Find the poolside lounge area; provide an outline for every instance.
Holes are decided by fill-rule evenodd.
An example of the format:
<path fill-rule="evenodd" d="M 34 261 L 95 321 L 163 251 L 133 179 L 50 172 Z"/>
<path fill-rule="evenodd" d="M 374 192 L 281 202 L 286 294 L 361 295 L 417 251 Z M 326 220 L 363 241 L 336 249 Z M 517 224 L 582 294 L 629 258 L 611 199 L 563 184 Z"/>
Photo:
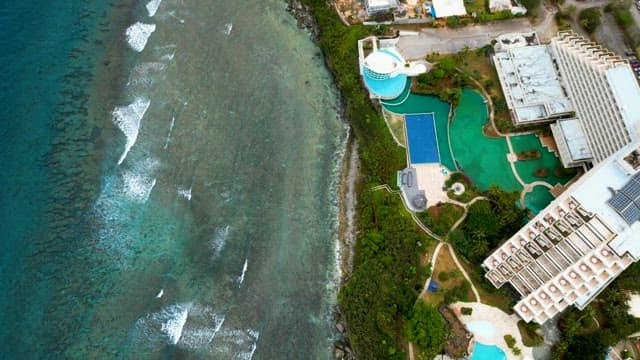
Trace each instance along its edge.
<path fill-rule="evenodd" d="M 476 341 L 486 345 L 496 345 L 503 351 L 508 359 L 533 359 L 532 348 L 524 346 L 517 324 L 520 318 L 515 315 L 509 315 L 495 307 L 476 302 L 471 303 L 461 302 L 457 302 L 450 305 L 458 317 L 473 334 L 475 338 L 470 347 L 469 354 L 473 354 L 473 346 Z M 516 341 L 516 346 L 521 349 L 522 353 L 520 356 L 515 356 L 508 347 L 504 338 L 505 335 L 512 335 Z M 472 308 L 472 315 L 461 315 L 461 307 Z"/>

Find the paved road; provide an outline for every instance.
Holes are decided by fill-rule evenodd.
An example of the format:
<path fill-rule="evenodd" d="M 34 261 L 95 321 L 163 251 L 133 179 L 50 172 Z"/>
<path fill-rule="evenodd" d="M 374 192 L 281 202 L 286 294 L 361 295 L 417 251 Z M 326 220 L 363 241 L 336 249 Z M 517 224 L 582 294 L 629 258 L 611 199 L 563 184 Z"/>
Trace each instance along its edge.
<path fill-rule="evenodd" d="M 398 40 L 397 48 L 404 57 L 412 60 L 422 58 L 428 54 L 435 52 L 442 53 L 456 53 L 466 46 L 473 49 L 482 47 L 500 35 L 517 32 L 525 32 L 536 31 L 541 40 L 548 40 L 558 31 L 554 19 L 555 9 L 543 6 L 540 10 L 538 19 L 533 25 L 528 18 L 520 18 L 479 25 L 474 25 L 453 29 L 437 29 L 429 28 L 421 30 L 417 36 L 403 36 Z"/>

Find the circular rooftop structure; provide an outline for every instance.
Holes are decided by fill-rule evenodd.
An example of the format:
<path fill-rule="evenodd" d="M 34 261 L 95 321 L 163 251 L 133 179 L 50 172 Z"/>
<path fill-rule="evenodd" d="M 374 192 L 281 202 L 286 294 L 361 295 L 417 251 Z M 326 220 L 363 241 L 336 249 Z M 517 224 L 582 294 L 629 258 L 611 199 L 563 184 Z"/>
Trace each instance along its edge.
<path fill-rule="evenodd" d="M 372 73 L 387 78 L 385 77 L 393 76 L 404 64 L 404 62 L 399 54 L 384 49 L 371 53 L 364 61 L 365 69 Z"/>
<path fill-rule="evenodd" d="M 362 65 L 362 69 L 365 85 L 374 95 L 383 99 L 393 99 L 399 96 L 405 88 L 407 82 L 407 78 L 405 66 L 405 61 L 400 54 L 393 50 L 389 49 L 381 49 L 368 55 L 364 60 Z"/>

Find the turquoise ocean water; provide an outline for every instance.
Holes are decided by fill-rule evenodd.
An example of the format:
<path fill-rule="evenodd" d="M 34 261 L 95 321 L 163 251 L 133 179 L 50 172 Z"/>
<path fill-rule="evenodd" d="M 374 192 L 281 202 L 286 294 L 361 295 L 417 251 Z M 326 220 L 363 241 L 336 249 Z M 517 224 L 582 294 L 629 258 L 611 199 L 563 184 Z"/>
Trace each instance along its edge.
<path fill-rule="evenodd" d="M 338 116 L 338 98 L 318 50 L 286 12 L 284 0 L 254 2 L 188 0 L 85 2 L 8 1 L 0 3 L 0 53 L 2 97 L 0 104 L 0 162 L 4 165 L 0 181 L 0 317 L 0 359 L 72 358 L 163 358 L 270 359 L 329 358 L 332 341 L 330 310 L 335 298 L 335 247 L 337 236 L 337 182 L 347 128 Z"/>

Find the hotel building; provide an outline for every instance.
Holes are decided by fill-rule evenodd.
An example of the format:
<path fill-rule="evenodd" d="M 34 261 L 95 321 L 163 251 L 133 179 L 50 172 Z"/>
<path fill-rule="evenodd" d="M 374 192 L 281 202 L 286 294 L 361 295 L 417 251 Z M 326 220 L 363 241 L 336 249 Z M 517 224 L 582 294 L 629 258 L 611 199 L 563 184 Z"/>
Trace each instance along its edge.
<path fill-rule="evenodd" d="M 520 125 L 563 118 L 550 126 L 564 167 L 575 167 L 599 163 L 639 137 L 638 105 L 640 93 L 634 74 L 627 60 L 616 55 L 602 47 L 570 31 L 557 33 L 549 45 L 538 45 L 528 46 L 523 41 L 520 45 L 496 52 L 494 59 L 502 88 L 515 125 Z"/>
<path fill-rule="evenodd" d="M 576 108 L 577 117 L 582 133 L 572 134 L 573 137 L 583 137 L 592 156 L 582 161 L 601 162 L 634 140 L 638 139 L 639 128 L 638 113 L 640 98 L 640 92 L 633 72 L 627 60 L 620 57 L 572 32 L 562 32 L 552 39 L 550 47 L 563 82 Z M 567 164 L 571 163 L 570 142 L 571 135 L 565 137 L 560 125 L 551 125 L 558 145 L 563 163 Z"/>
<path fill-rule="evenodd" d="M 625 269 L 640 258 L 640 150 L 640 90 L 628 62 L 571 32 L 561 32 L 552 41 L 550 47 L 554 62 L 576 110 L 576 118 L 558 121 L 552 128 L 563 163 L 567 166 L 590 162 L 595 166 L 543 210 L 525 226 L 490 255 L 481 265 L 487 272 L 484 276 L 498 289 L 507 283 L 522 297 L 514 309 L 521 318 L 541 324 L 572 305 L 582 310 Z"/>
<path fill-rule="evenodd" d="M 542 324 L 571 305 L 583 309 L 612 281 L 631 264 L 640 259 L 640 161 L 640 144 L 632 143 L 596 166 L 550 204 L 517 233 L 490 255 L 481 265 L 487 272 L 484 276 L 498 288 L 508 283 L 522 296 L 514 309 L 522 319 Z"/>

